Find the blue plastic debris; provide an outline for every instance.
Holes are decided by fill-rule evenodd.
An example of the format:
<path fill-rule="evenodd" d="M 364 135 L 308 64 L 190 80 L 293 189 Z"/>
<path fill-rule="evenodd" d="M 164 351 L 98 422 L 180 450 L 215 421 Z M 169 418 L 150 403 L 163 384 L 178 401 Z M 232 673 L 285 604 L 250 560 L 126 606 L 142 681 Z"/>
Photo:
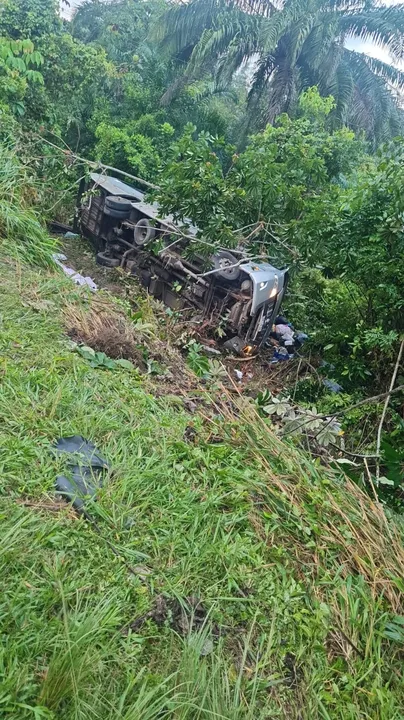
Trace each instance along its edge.
<path fill-rule="evenodd" d="M 340 393 L 343 389 L 343 387 L 336 382 L 332 380 L 325 378 L 323 380 L 323 385 L 332 392 L 335 393 Z"/>

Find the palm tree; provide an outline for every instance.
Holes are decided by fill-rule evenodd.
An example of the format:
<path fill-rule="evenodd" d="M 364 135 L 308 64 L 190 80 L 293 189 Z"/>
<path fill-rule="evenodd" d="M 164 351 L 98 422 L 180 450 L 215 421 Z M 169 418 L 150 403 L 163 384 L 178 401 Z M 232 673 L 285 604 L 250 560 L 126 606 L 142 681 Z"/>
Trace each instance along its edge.
<path fill-rule="evenodd" d="M 160 31 L 162 41 L 186 67 L 183 76 L 163 97 L 163 102 L 169 101 L 179 88 L 204 74 L 212 74 L 221 85 L 228 83 L 241 67 L 250 63 L 252 68 L 249 99 L 252 114 L 262 123 L 272 121 L 281 111 L 293 112 L 300 92 L 310 86 L 317 85 L 322 95 L 332 94 L 337 102 L 333 120 L 337 123 L 348 123 L 357 129 L 364 129 L 368 136 L 380 140 L 397 133 L 402 125 L 402 112 L 400 108 L 400 94 L 404 89 L 404 73 L 395 66 L 347 48 L 347 40 L 352 37 L 371 41 L 386 50 L 396 66 L 404 59 L 404 5 L 383 6 L 378 0 L 284 0 L 278 3 L 267 0 L 193 0 L 171 7 L 163 18 Z"/>

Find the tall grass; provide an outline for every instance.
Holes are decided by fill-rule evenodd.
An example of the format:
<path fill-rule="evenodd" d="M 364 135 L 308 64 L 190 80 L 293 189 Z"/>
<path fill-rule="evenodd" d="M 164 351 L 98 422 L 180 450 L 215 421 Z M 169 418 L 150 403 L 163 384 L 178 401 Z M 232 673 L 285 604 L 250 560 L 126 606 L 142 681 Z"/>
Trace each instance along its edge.
<path fill-rule="evenodd" d="M 6 146 L 0 144 L 0 242 L 10 256 L 32 264 L 43 266 L 48 266 L 52 264 L 51 252 L 56 248 L 56 241 L 49 236 L 40 219 L 40 212 L 34 208 L 38 196 L 32 179 L 26 169 L 20 162 L 13 150 Z"/>
<path fill-rule="evenodd" d="M 359 575 L 364 579 L 375 598 L 382 595 L 394 613 L 404 613 L 404 550 L 402 528 L 393 518 L 388 518 L 383 507 L 377 498 L 373 499 L 343 474 L 320 465 L 294 445 L 281 440 L 243 397 L 236 399 L 223 389 L 225 401 L 220 404 L 220 410 L 227 423 L 224 428 L 228 442 L 233 444 L 236 436 L 238 447 L 241 443 L 258 464 L 259 471 L 252 481 L 256 494 L 256 505 L 252 513 L 255 530 L 264 538 L 268 540 L 262 519 L 262 511 L 276 514 L 279 525 L 279 538 L 293 546 L 297 561 L 307 566 L 318 576 L 319 569 L 337 571 L 344 577 Z"/>

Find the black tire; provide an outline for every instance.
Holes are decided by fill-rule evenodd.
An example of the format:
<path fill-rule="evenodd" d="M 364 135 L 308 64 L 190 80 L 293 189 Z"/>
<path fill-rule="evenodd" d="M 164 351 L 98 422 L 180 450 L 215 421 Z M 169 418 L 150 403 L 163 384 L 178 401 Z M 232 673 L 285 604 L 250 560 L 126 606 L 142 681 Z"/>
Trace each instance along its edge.
<path fill-rule="evenodd" d="M 104 215 L 106 215 L 115 218 L 122 221 L 129 218 L 130 214 L 130 211 L 117 210 L 106 205 L 104 205 L 104 211 L 103 209 Z"/>
<path fill-rule="evenodd" d="M 110 268 L 114 268 L 120 266 L 120 260 L 118 259 L 107 256 L 103 252 L 99 252 L 96 256 L 96 263 L 102 266 Z"/>
<path fill-rule="evenodd" d="M 146 244 L 150 241 L 153 240 L 156 234 L 156 229 L 147 218 L 143 218 L 137 222 L 134 231 L 134 244 L 140 247 Z"/>
<path fill-rule="evenodd" d="M 127 199 L 119 196 L 107 196 L 105 199 L 105 207 L 116 210 L 124 212 L 130 212 L 132 208 L 131 202 Z"/>
<path fill-rule="evenodd" d="M 237 258 L 231 253 L 225 250 L 221 250 L 213 256 L 212 261 L 213 259 L 214 266 L 218 271 L 216 275 L 223 279 L 230 281 L 237 280 L 240 274 L 240 267 L 230 267 L 238 262 Z"/>

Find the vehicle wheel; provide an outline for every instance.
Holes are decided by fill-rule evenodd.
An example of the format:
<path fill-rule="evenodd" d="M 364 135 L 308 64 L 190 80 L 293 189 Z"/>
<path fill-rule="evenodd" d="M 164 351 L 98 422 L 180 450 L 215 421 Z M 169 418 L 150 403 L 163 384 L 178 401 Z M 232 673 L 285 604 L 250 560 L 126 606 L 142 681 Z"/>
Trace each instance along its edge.
<path fill-rule="evenodd" d="M 137 222 L 134 231 L 134 243 L 138 246 L 143 246 L 154 238 L 156 234 L 156 230 L 149 220 L 145 218 L 143 218 Z"/>
<path fill-rule="evenodd" d="M 130 210 L 118 210 L 114 208 L 109 207 L 108 205 L 104 205 L 104 209 L 103 211 L 104 215 L 106 215 L 120 220 L 124 220 L 129 218 L 130 214 Z"/>
<path fill-rule="evenodd" d="M 230 281 L 237 280 L 240 274 L 240 267 L 231 267 L 238 262 L 237 258 L 231 253 L 223 249 L 213 256 L 214 267 L 218 270 L 217 275 L 222 278 Z"/>
<path fill-rule="evenodd" d="M 107 196 L 105 199 L 105 206 L 115 210 L 130 212 L 132 208 L 131 202 L 125 198 L 118 196 Z"/>
<path fill-rule="evenodd" d="M 114 268 L 119 266 L 120 264 L 120 260 L 118 259 L 107 256 L 103 252 L 99 252 L 96 256 L 96 263 L 102 266 L 110 268 Z"/>

